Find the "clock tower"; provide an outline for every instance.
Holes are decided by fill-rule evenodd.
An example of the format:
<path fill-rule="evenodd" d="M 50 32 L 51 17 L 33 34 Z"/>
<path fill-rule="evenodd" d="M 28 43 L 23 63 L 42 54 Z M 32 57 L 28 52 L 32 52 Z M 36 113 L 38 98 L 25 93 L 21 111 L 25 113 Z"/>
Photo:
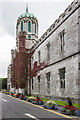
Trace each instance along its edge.
<path fill-rule="evenodd" d="M 31 13 L 29 13 L 28 9 L 28 5 L 26 8 L 26 12 L 25 13 L 20 15 L 17 20 L 16 31 L 16 42 L 17 52 L 19 52 L 19 34 L 22 32 L 26 32 L 25 49 L 26 48 L 27 49 L 31 49 L 34 44 L 38 39 L 38 21 L 36 17 Z"/>

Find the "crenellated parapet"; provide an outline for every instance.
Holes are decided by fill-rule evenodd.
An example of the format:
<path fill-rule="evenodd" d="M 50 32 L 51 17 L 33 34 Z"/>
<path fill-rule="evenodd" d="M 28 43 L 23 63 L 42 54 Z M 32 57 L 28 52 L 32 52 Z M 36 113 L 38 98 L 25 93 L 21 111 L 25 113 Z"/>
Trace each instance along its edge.
<path fill-rule="evenodd" d="M 42 35 L 40 39 L 38 39 L 38 40 L 34 45 L 34 49 L 36 49 L 40 44 L 46 40 L 46 38 L 47 38 L 61 25 L 68 17 L 69 19 L 69 15 L 70 17 L 72 13 L 75 12 L 76 8 L 77 10 L 80 5 L 80 0 L 74 0 L 66 9 L 59 17 L 56 21 L 55 19 L 55 22 L 48 28 L 50 29 L 46 29 L 48 30 Z"/>

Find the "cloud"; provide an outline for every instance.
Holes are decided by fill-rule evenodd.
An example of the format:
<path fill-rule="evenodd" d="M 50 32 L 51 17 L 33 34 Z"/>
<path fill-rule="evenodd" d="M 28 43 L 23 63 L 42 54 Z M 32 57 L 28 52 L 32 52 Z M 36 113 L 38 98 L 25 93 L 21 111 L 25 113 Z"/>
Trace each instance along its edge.
<path fill-rule="evenodd" d="M 72 2 L 74 0 L 26 0 L 28 1 L 24 0 L 0 0 L 0 2 L 28 2 L 26 3 L 31 2 L 49 2 L 47 3 L 52 2 Z"/>
<path fill-rule="evenodd" d="M 16 22 L 19 15 L 25 12 L 26 4 L 26 0 L 16 0 L 18 1 L 14 0 L 0 0 L 0 17 L 1 15 L 0 22 L 0 77 L 4 77 L 7 76 L 7 68 L 8 66 L 11 62 L 11 49 L 14 49 L 16 45 L 16 41 L 14 35 L 15 37 L 16 26 Z M 27 2 L 29 1 L 29 9 L 30 13 L 32 13 L 38 18 L 39 28 L 39 37 L 49 28 L 51 24 L 53 24 L 55 20 L 59 17 L 60 14 L 62 14 L 66 8 L 73 0 L 38 0 L 38 1 L 36 0 L 27 0 Z"/>
<path fill-rule="evenodd" d="M 7 68 L 8 66 L 11 62 L 11 49 L 14 49 L 16 43 L 15 38 L 6 32 L 5 33 L 5 29 L 2 27 L 1 26 L 0 33 L 0 77 L 7 77 Z"/>

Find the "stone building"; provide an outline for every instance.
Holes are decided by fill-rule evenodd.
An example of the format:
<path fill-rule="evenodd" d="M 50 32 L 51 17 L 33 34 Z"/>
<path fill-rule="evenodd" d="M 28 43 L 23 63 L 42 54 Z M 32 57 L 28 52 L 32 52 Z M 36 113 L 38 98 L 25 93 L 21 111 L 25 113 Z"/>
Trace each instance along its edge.
<path fill-rule="evenodd" d="M 16 34 L 17 34 L 16 39 L 16 44 L 17 48 L 16 51 L 19 52 L 19 33 L 24 31 L 26 32 L 25 47 L 26 49 L 30 50 L 31 53 L 30 54 L 34 51 L 34 52 L 31 57 L 31 60 L 30 81 L 26 84 L 28 88 L 27 91 L 30 89 L 32 95 L 37 95 L 37 94 L 43 97 L 62 98 L 62 99 L 68 97 L 68 96 L 74 98 L 76 101 L 79 97 L 80 99 L 80 94 L 79 90 L 80 86 L 80 59 L 80 47 L 79 49 L 80 41 L 79 35 L 80 29 L 80 1 L 78 0 L 74 0 L 68 7 L 50 27 L 41 37 L 42 38 L 38 39 L 38 22 L 32 14 L 28 13 L 28 9 L 27 8 L 26 13 L 21 15 L 17 21 Z M 29 86 L 30 84 L 30 88 Z"/>
<path fill-rule="evenodd" d="M 16 31 L 16 48 L 15 50 L 11 50 L 11 91 L 16 93 L 20 92 L 18 93 L 22 93 L 25 94 L 23 93 L 31 94 L 31 87 L 30 83 L 31 79 L 30 75 L 31 67 L 31 54 L 30 56 L 32 48 L 32 47 L 34 44 L 38 39 L 38 21 L 36 17 L 32 14 L 28 12 L 28 6 L 25 13 L 20 15 L 17 20 Z"/>
<path fill-rule="evenodd" d="M 41 69 L 37 69 L 36 73 L 38 74 L 34 76 L 32 80 L 32 88 L 33 94 L 38 94 L 41 96 L 46 97 L 61 98 L 70 97 L 78 99 L 80 94 L 79 90 L 80 86 L 80 74 L 79 76 L 80 69 L 79 71 L 80 63 L 79 59 L 80 55 L 80 50 L 79 46 L 80 42 L 79 34 L 78 34 L 80 30 L 80 7 L 80 1 L 74 1 L 68 7 L 50 27 L 41 37 L 34 45 L 34 47 L 35 53 L 33 54 L 32 61 L 32 66 L 34 70 L 34 64 L 36 61 L 36 68 L 38 68 L 38 65 L 39 67 L 41 63 L 45 62 L 46 66 L 41 66 Z"/>
<path fill-rule="evenodd" d="M 8 67 L 7 72 L 7 79 L 8 77 L 7 82 L 7 90 L 10 91 L 11 89 L 11 63 Z"/>

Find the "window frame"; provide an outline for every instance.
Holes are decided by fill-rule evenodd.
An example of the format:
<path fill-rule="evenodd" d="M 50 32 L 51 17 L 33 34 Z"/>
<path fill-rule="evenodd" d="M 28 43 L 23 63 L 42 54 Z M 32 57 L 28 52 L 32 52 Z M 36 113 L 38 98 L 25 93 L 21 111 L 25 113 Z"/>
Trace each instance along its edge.
<path fill-rule="evenodd" d="M 34 79 L 32 77 L 32 91 L 34 87 Z"/>
<path fill-rule="evenodd" d="M 31 66 L 33 70 L 34 64 L 33 63 L 34 59 L 33 55 L 31 58 Z"/>
<path fill-rule="evenodd" d="M 66 70 L 65 72 L 66 68 L 64 67 L 62 68 L 61 68 L 57 71 L 59 71 L 60 83 L 60 87 L 61 89 L 65 89 L 65 76 Z"/>
<path fill-rule="evenodd" d="M 47 84 L 47 94 L 50 94 L 50 75 L 51 77 L 50 72 L 48 72 L 47 74 L 46 72 Z"/>
<path fill-rule="evenodd" d="M 40 75 L 37 77 L 38 81 L 38 93 L 40 93 L 40 79 L 41 79 Z"/>
<path fill-rule="evenodd" d="M 64 29 L 59 33 L 60 45 L 60 51 L 61 53 L 64 52 L 65 40 L 65 29 Z"/>
<path fill-rule="evenodd" d="M 23 21 L 21 21 L 21 32 L 23 32 Z"/>
<path fill-rule="evenodd" d="M 40 66 L 41 60 L 41 51 L 39 49 L 38 54 L 38 63 Z"/>
<path fill-rule="evenodd" d="M 50 43 L 49 41 L 46 45 L 47 49 L 47 61 L 50 61 Z"/>
<path fill-rule="evenodd" d="M 28 21 L 28 32 L 31 32 L 31 21 Z"/>

